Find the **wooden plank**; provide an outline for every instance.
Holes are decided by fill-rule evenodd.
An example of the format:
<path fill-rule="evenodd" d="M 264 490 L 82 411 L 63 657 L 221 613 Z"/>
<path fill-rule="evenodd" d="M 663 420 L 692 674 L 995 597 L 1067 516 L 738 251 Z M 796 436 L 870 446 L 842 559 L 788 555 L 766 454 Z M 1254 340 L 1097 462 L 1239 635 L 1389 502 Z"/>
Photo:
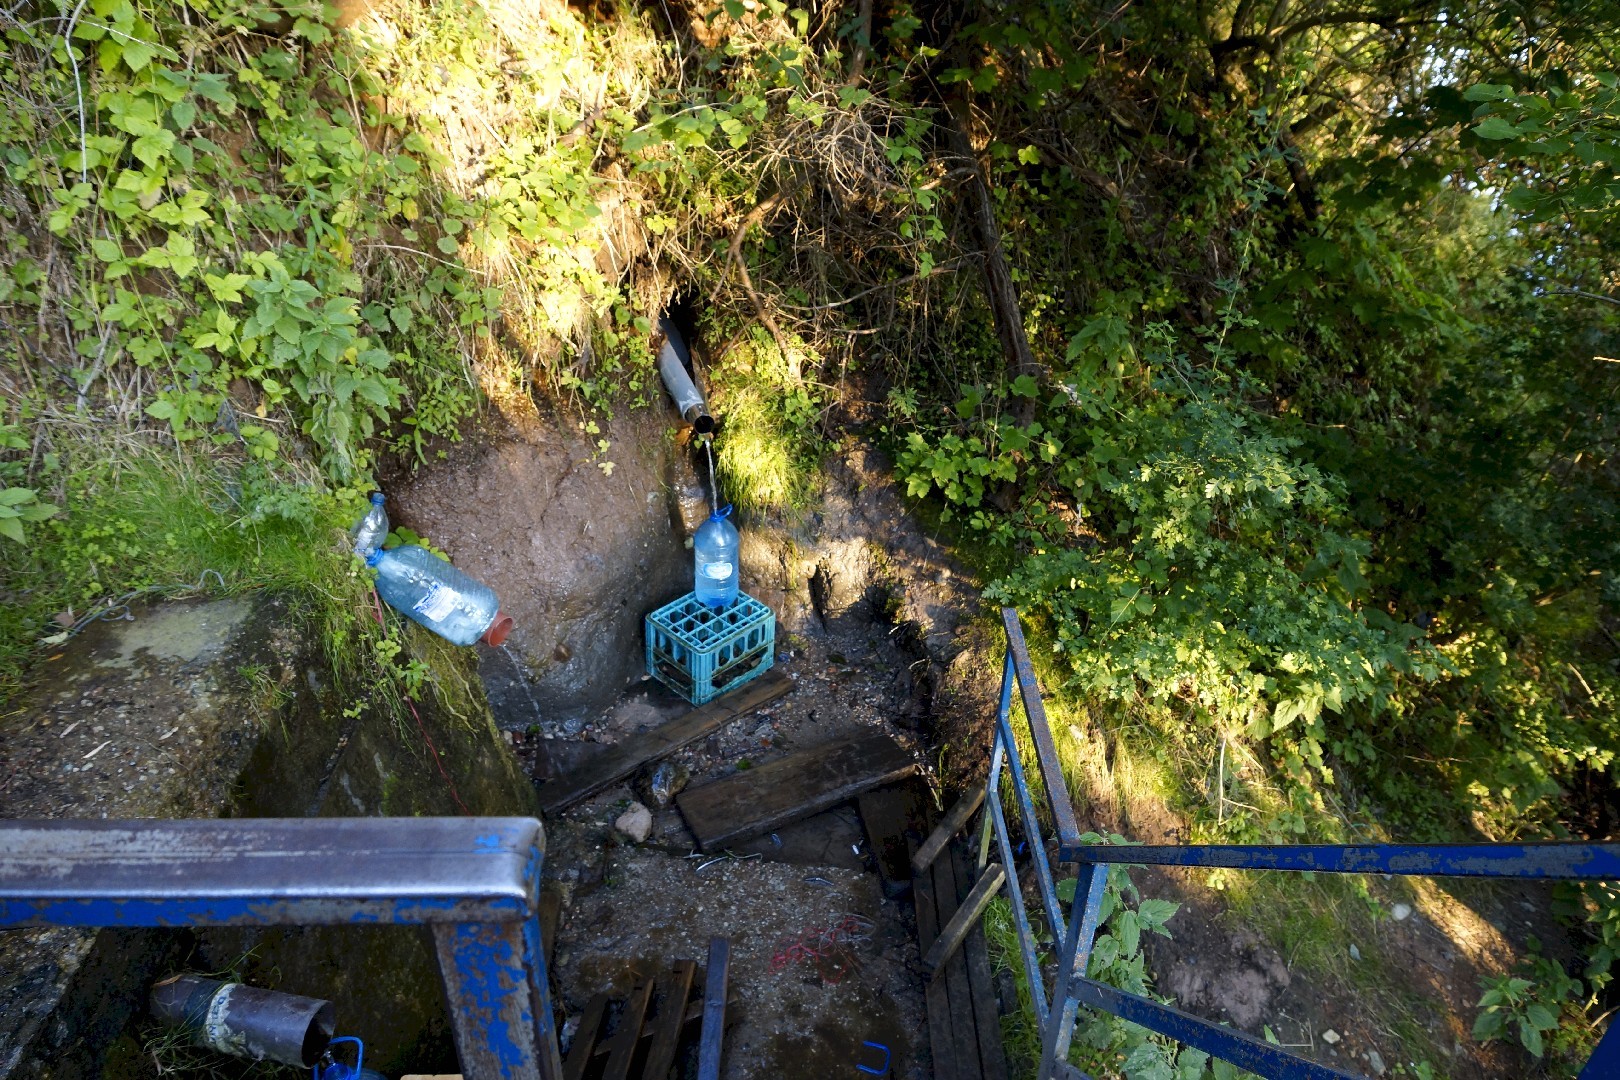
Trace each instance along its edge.
<path fill-rule="evenodd" d="M 988 951 L 982 923 L 976 923 L 967 935 L 962 951 L 967 967 L 969 987 L 975 1016 L 980 1056 L 980 1073 L 984 1080 L 1008 1080 L 1006 1057 L 1000 1029 L 1000 1012 L 996 1005 L 995 986 L 988 958 Z M 965 871 L 967 855 L 959 850 L 959 872 Z"/>
<path fill-rule="evenodd" d="M 958 1069 L 953 1042 L 950 1037 L 950 1014 L 947 988 L 943 982 L 931 979 L 925 990 L 925 1005 L 935 1080 L 971 1080 L 972 1070 L 965 1073 Z M 934 885 L 931 872 L 915 879 L 912 893 L 917 925 L 920 957 L 932 945 L 938 933 L 939 925 Z"/>
<path fill-rule="evenodd" d="M 999 863 L 990 863 L 972 890 L 953 914 L 923 959 L 924 968 L 936 978 L 941 966 L 953 956 L 971 930 L 976 928 L 985 908 L 1006 879 L 1005 871 Z"/>
<path fill-rule="evenodd" d="M 915 820 L 920 819 L 920 805 L 914 780 L 899 784 L 859 794 L 857 804 L 870 849 L 876 862 L 885 896 L 896 900 L 911 891 L 908 835 Z"/>
<path fill-rule="evenodd" d="M 829 808 L 870 789 L 900 780 L 918 770 L 915 760 L 887 734 L 876 733 L 846 743 L 814 747 L 680 794 L 676 801 L 702 852 L 714 851 L 731 841 L 744 839 Z"/>
<path fill-rule="evenodd" d="M 949 1003 L 950 1035 L 959 1069 L 964 1076 L 977 1076 L 979 1057 L 975 1017 L 968 982 L 965 962 L 958 951 L 946 961 L 934 982 L 945 986 Z M 947 851 L 947 857 L 935 859 L 931 868 L 933 875 L 942 935 L 944 926 L 957 907 L 960 898 L 967 891 L 957 880 L 954 862 Z"/>
<path fill-rule="evenodd" d="M 719 1080 L 729 979 L 729 940 L 723 937 L 711 937 L 710 942 L 704 996 L 704 1011 L 697 1076 L 698 1080 Z"/>
<path fill-rule="evenodd" d="M 934 860 L 983 802 L 986 794 L 986 785 L 979 784 L 965 792 L 915 854 L 912 861 L 913 873 L 921 874 Z"/>
<path fill-rule="evenodd" d="M 627 1001 L 619 1020 L 619 1025 L 612 1040 L 613 1048 L 601 1080 L 628 1080 L 632 1064 L 638 1048 L 644 1019 L 654 986 L 654 981 L 651 977 L 640 979 Z"/>
<path fill-rule="evenodd" d="M 544 784 L 539 791 L 539 801 L 544 812 L 556 814 L 631 774 L 643 765 L 662 758 L 710 734 L 733 720 L 775 700 L 789 692 L 794 685 L 784 672 L 773 670 L 732 692 L 703 705 L 652 731 L 634 736 L 594 756 L 568 775 Z"/>
<path fill-rule="evenodd" d="M 609 1000 L 608 995 L 599 993 L 589 1001 L 573 1040 L 568 1058 L 564 1064 L 563 1073 L 564 1080 L 582 1080 L 598 1039 Z"/>
<path fill-rule="evenodd" d="M 673 1064 L 686 1011 L 686 1004 L 697 966 L 690 960 L 683 959 L 676 963 L 673 971 L 665 981 L 663 997 L 660 1002 L 658 1015 L 653 1025 L 653 1036 L 641 1080 L 666 1080 Z"/>

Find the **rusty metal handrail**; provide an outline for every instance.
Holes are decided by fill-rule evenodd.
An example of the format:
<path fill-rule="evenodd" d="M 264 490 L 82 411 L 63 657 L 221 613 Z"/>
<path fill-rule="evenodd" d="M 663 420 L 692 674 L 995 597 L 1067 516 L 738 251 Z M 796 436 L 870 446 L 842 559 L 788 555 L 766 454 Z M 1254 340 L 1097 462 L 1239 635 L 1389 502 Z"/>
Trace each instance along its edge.
<path fill-rule="evenodd" d="M 0 821 L 0 926 L 173 927 L 280 925 L 429 925 L 432 929 L 464 1076 L 471 1080 L 561 1080 L 561 1067 L 537 915 L 545 832 L 534 818 L 354 818 L 350 819 Z"/>

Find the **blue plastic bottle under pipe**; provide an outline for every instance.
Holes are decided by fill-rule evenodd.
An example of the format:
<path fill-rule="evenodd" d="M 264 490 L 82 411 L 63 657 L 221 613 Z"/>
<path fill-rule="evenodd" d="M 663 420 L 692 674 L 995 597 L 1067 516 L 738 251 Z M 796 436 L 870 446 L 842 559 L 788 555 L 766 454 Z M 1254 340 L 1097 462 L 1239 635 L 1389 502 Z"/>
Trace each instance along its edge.
<path fill-rule="evenodd" d="M 391 607 L 457 645 L 470 645 L 481 638 L 491 646 L 500 646 L 512 628 L 513 620 L 499 611 L 497 597 L 492 589 L 455 568 L 450 563 L 418 545 L 404 545 L 395 548 L 374 550 L 366 561 L 377 570 L 376 587 L 379 595 Z"/>
<path fill-rule="evenodd" d="M 739 590 L 739 535 L 737 529 L 727 520 L 733 508 L 728 505 L 712 513 L 694 534 L 695 587 L 694 591 L 699 601 L 710 607 L 722 609 L 736 600 Z"/>

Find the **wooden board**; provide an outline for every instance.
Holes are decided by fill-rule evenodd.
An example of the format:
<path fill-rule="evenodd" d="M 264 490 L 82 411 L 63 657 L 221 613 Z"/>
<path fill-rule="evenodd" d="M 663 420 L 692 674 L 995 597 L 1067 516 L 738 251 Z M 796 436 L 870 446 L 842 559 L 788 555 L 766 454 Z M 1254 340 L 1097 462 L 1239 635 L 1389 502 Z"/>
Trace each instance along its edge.
<path fill-rule="evenodd" d="M 856 800 L 869 847 L 876 862 L 885 896 L 891 899 L 898 899 L 910 893 L 912 885 L 909 835 L 916 832 L 919 836 L 923 819 L 923 802 L 918 790 L 919 784 L 914 780 L 862 793 Z"/>
<path fill-rule="evenodd" d="M 703 1005 L 701 1001 L 693 1001 L 687 1005 L 680 1029 L 683 1033 L 697 1028 L 703 1018 Z M 598 1042 L 592 1056 L 599 1057 L 606 1057 L 612 1048 L 610 1042 Z M 640 1037 L 642 1043 L 650 1046 L 654 1033 L 644 1027 Z"/>
<path fill-rule="evenodd" d="M 985 785 L 977 785 L 961 796 L 912 858 L 912 871 L 919 874 L 927 868 L 958 832 L 962 830 L 968 819 L 982 803 L 986 794 Z"/>
<path fill-rule="evenodd" d="M 981 923 L 976 923 L 970 931 L 962 948 L 962 953 L 967 966 L 969 988 L 975 1016 L 980 1055 L 980 1073 L 984 1080 L 1007 1080 L 1008 1072 L 1000 1025 L 1000 1011 L 996 1002 L 994 982 L 988 958 L 987 944 Z M 959 846 L 957 854 L 959 873 L 967 872 L 967 853 Z"/>
<path fill-rule="evenodd" d="M 948 993 L 944 981 L 930 980 L 925 991 L 925 1005 L 935 1080 L 972 1080 L 972 1070 L 964 1073 L 957 1066 L 955 1050 L 949 1034 L 951 1026 Z M 931 947 L 938 934 L 939 925 L 932 873 L 917 877 L 913 886 L 913 897 L 918 931 L 919 955 Z"/>
<path fill-rule="evenodd" d="M 937 976 L 939 968 L 952 958 L 970 932 L 979 929 L 979 921 L 986 907 L 1006 880 L 1005 872 L 999 863 L 991 863 L 943 928 L 923 960 L 924 969 Z M 963 867 L 957 866 L 959 874 Z"/>
<path fill-rule="evenodd" d="M 544 784 L 539 791 L 539 801 L 544 813 L 553 814 L 565 809 L 628 776 L 644 765 L 662 758 L 712 733 L 731 721 L 783 696 L 792 689 L 793 683 L 784 672 L 773 670 L 738 689 L 697 708 L 654 730 L 634 736 L 594 756 L 567 775 Z"/>
<path fill-rule="evenodd" d="M 945 984 L 949 1002 L 950 1034 L 959 1068 L 964 1075 L 976 1076 L 979 1056 L 975 1017 L 964 958 L 957 952 L 936 973 L 935 982 Z M 936 858 L 931 868 L 938 907 L 938 921 L 943 935 L 949 918 L 955 911 L 967 890 L 957 879 L 954 859 L 947 857 Z"/>
<path fill-rule="evenodd" d="M 889 736 L 880 732 L 848 742 L 818 746 L 679 794 L 676 801 L 702 852 L 716 851 L 730 841 L 743 839 L 827 809 L 864 791 L 903 779 L 916 771 L 916 761 Z"/>

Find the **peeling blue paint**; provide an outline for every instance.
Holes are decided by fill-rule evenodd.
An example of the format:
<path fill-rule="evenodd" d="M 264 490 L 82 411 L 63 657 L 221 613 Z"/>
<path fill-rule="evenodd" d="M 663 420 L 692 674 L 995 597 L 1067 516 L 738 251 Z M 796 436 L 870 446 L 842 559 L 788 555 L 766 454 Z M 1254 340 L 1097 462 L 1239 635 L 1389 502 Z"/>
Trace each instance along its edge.
<path fill-rule="evenodd" d="M 366 925 L 427 924 L 433 926 L 466 1080 L 558 1080 L 562 1077 L 537 916 L 545 833 L 533 818 L 411 819 L 241 819 L 233 820 L 0 822 L 0 926 L 177 927 L 232 925 Z"/>
<path fill-rule="evenodd" d="M 1293 845 L 1077 846 L 1064 853 L 1064 860 L 1091 863 L 1153 864 L 1301 872 L 1374 873 L 1397 875 L 1492 877 L 1524 879 L 1620 879 L 1620 844 L 1548 843 L 1528 844 L 1384 845 Z"/>

